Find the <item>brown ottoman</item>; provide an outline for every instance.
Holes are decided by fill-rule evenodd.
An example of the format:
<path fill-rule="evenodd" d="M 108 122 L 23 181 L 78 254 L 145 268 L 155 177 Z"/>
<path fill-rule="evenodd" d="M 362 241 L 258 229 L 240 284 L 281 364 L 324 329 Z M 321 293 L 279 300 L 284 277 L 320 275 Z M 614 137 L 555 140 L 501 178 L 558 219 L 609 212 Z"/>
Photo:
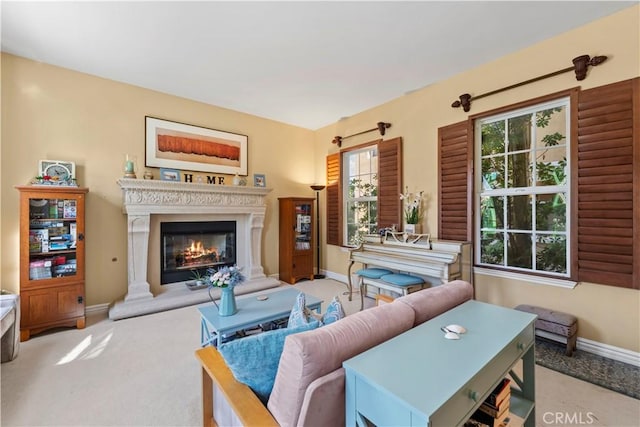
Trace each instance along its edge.
<path fill-rule="evenodd" d="M 566 348 L 565 355 L 572 356 L 573 352 L 576 348 L 577 332 L 578 328 L 577 317 L 569 314 L 531 305 L 522 304 L 514 308 L 518 310 L 538 315 L 535 325 L 536 331 L 543 331 L 548 333 L 554 337 L 560 337 L 566 344 Z"/>

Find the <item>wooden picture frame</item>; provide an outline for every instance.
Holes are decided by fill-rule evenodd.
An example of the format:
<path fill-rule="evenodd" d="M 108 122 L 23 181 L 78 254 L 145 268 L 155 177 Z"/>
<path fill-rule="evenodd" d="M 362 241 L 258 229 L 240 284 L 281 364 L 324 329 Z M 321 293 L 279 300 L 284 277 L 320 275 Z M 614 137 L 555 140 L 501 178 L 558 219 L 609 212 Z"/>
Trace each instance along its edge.
<path fill-rule="evenodd" d="M 247 175 L 247 153 L 248 137 L 244 135 L 221 131 L 213 129 L 145 116 L 145 166 L 150 167 L 165 168 L 213 173 Z"/>
<path fill-rule="evenodd" d="M 164 168 L 160 168 L 160 180 L 167 181 L 180 182 L 181 180 L 181 174 L 179 170 L 173 169 Z"/>

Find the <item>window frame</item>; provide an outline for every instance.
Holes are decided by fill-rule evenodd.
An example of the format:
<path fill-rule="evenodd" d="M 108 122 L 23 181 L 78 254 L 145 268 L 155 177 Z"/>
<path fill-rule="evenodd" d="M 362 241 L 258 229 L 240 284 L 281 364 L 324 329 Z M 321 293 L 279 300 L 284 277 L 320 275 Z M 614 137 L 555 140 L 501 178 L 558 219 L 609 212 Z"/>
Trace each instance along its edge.
<path fill-rule="evenodd" d="M 375 223 L 368 222 L 369 227 L 374 226 L 377 228 L 378 222 L 378 216 L 377 216 L 379 200 L 378 194 L 379 184 L 379 147 L 377 143 L 368 143 L 349 150 L 345 150 L 341 152 L 341 164 L 343 165 L 342 176 L 341 176 L 343 192 L 342 197 L 342 204 L 343 208 L 342 213 L 342 240 L 347 247 L 358 247 L 349 243 L 349 225 L 348 221 L 350 217 L 347 211 L 351 203 L 365 203 L 369 204 L 372 202 L 376 202 L 376 219 Z M 375 156 L 373 156 L 371 161 L 373 165 L 373 157 L 378 158 L 375 162 L 376 190 L 376 196 L 358 197 L 351 198 L 349 194 L 350 182 L 351 175 L 350 172 L 350 157 L 359 155 L 367 152 L 375 152 Z M 360 173 L 358 176 L 364 175 Z M 370 172 L 369 175 L 374 174 Z M 356 239 L 356 243 L 359 241 Z"/>
<path fill-rule="evenodd" d="M 571 153 L 573 141 L 572 128 L 572 100 L 568 93 L 556 98 L 537 102 L 532 101 L 526 105 L 504 109 L 494 114 L 487 114 L 477 118 L 473 123 L 473 132 L 474 168 L 476 172 L 473 177 L 473 206 L 476 213 L 473 230 L 475 258 L 473 263 L 478 267 L 564 279 L 570 279 L 572 275 L 572 208 L 572 170 Z M 563 107 L 565 119 L 563 143 L 553 148 L 564 148 L 565 168 L 565 185 L 537 185 L 538 169 L 536 159 L 540 149 L 547 150 L 547 147 L 539 147 L 536 141 L 538 127 L 534 124 L 530 130 L 532 144 L 527 150 L 510 150 L 507 143 L 507 138 L 505 134 L 505 147 L 503 152 L 489 155 L 482 155 L 482 126 L 488 123 L 505 122 L 505 129 L 511 119 L 534 114 L 557 107 Z M 481 204 L 484 197 L 509 197 L 526 195 L 531 199 L 531 230 L 517 231 L 530 235 L 531 245 L 531 268 L 507 265 L 508 246 L 503 242 L 503 265 L 482 262 L 482 233 L 490 230 L 483 229 Z M 565 230 L 560 232 L 538 229 L 536 225 L 536 199 L 541 195 L 557 194 L 562 193 L 566 194 L 565 209 Z M 542 235 L 554 236 L 559 235 L 564 236 L 566 246 L 565 251 L 565 273 L 537 269 L 537 257 L 536 252 L 537 238 Z M 518 153 L 530 153 L 533 169 L 531 173 L 532 182 L 526 187 L 512 187 L 508 185 L 510 174 L 508 157 Z M 484 189 L 483 183 L 482 160 L 491 157 L 504 157 L 504 188 L 492 189 Z M 505 208 L 502 229 L 496 229 L 496 233 L 507 235 L 515 229 L 509 227 L 507 210 Z"/>

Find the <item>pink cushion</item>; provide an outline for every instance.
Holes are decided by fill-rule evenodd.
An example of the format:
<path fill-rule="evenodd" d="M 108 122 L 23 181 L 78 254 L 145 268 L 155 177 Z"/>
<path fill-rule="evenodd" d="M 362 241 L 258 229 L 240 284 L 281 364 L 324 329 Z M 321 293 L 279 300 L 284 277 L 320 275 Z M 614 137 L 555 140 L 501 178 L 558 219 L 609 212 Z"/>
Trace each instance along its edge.
<path fill-rule="evenodd" d="M 394 303 L 402 303 L 412 307 L 415 311 L 415 320 L 414 327 L 465 302 L 473 298 L 473 287 L 470 283 L 460 280 L 456 280 L 451 282 L 426 289 L 397 298 Z"/>
<path fill-rule="evenodd" d="M 315 330 L 287 336 L 273 388 L 267 407 L 281 426 L 293 426 L 298 424 L 301 409 L 306 390 L 313 381 L 342 367 L 344 361 L 413 327 L 415 317 L 413 309 L 405 304 L 388 304 L 359 312 L 339 321 Z M 344 402 L 344 388 L 340 393 L 330 397 Z"/>

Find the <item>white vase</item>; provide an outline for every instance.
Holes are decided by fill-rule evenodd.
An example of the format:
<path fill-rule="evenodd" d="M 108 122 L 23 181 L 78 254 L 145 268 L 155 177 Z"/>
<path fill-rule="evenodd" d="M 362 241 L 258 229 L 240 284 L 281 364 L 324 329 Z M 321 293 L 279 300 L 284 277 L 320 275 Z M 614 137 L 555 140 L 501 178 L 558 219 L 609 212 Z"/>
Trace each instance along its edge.
<path fill-rule="evenodd" d="M 404 229 L 403 231 L 410 234 L 421 234 L 421 224 L 406 224 L 404 225 Z"/>

